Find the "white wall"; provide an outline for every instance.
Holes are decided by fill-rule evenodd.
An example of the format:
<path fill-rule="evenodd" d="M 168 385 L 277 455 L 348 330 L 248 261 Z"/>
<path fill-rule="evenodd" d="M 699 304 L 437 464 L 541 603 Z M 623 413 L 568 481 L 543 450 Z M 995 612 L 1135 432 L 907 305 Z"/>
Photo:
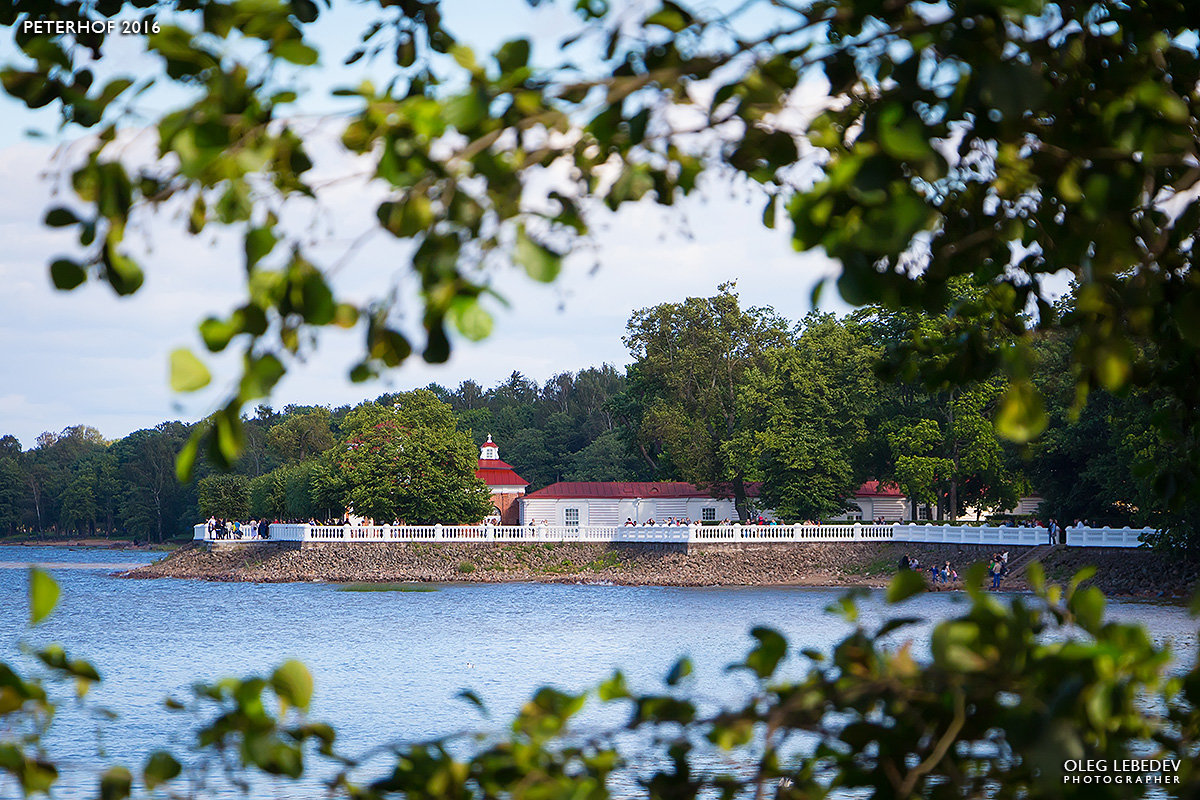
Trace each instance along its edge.
<path fill-rule="evenodd" d="M 623 525 L 627 518 L 641 523 L 653 518 L 656 522 L 663 522 L 671 517 L 681 518 L 685 517 L 697 522 L 702 521 L 702 510 L 706 507 L 714 508 L 716 522 L 728 519 L 737 521 L 736 509 L 733 500 L 705 498 L 644 498 L 639 501 L 634 499 L 586 498 L 571 499 L 563 498 L 523 498 L 519 501 L 521 525 L 529 524 L 534 521 L 557 525 L 565 525 L 565 508 L 578 508 L 580 512 L 579 525 Z"/>

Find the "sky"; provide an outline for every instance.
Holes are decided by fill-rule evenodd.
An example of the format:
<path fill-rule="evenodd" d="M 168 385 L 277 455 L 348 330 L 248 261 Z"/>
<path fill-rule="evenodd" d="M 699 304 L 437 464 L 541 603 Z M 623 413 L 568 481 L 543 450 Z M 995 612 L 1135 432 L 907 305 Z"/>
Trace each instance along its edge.
<path fill-rule="evenodd" d="M 147 274 L 145 286 L 132 298 L 118 298 L 106 286 L 90 283 L 68 294 L 54 290 L 46 267 L 54 258 L 74 252 L 72 237 L 40 225 L 57 183 L 49 166 L 70 159 L 70 134 L 33 140 L 23 134 L 29 128 L 51 129 L 54 120 L 0 98 L 0 301 L 0 435 L 13 434 L 29 449 L 40 433 L 86 423 L 111 440 L 168 419 L 195 420 L 212 411 L 228 390 L 233 374 L 228 359 L 215 361 L 213 386 L 195 395 L 177 395 L 168 388 L 168 353 L 181 346 L 204 352 L 194 326 L 207 316 L 228 313 L 242 284 L 240 244 L 227 236 L 188 237 L 170 210 L 145 222 L 136 247 Z M 433 366 L 413 357 L 378 381 L 352 385 L 345 376 L 360 355 L 362 331 L 323 333 L 315 355 L 289 373 L 267 402 L 278 408 L 290 403 L 341 405 L 436 382 L 452 389 L 466 379 L 491 387 L 516 370 L 541 383 L 556 373 L 609 363 L 621 367 L 630 361 L 621 339 L 630 314 L 638 309 L 695 296 L 711 296 L 722 282 L 735 281 L 743 305 L 766 305 L 797 322 L 808 312 L 813 284 L 838 270 L 820 254 L 795 254 L 783 225 L 772 232 L 761 225 L 762 200 L 749 188 L 713 180 L 698 197 L 669 210 L 645 202 L 616 214 L 599 214 L 594 246 L 567 256 L 562 276 L 553 285 L 534 284 L 516 267 L 493 274 L 493 284 L 509 305 L 490 304 L 496 323 L 492 336 L 479 344 L 456 339 L 449 363 Z M 496 4 L 448 2 L 450 27 L 480 49 L 490 49 L 504 36 L 524 32 L 543 50 L 571 30 L 572 21 L 554 6 L 500 15 Z M 372 187 L 350 181 L 320 196 L 320 208 L 296 223 L 311 226 L 323 243 L 317 252 L 335 259 L 375 220 Z M 404 244 L 375 235 L 334 276 L 335 289 L 352 299 L 364 299 L 406 275 Z M 359 18 L 342 15 L 343 5 L 316 35 L 321 46 L 338 45 L 361 27 Z M 316 168 L 336 172 L 348 165 L 315 127 L 311 147 L 328 155 Z M 134 128 L 124 133 L 124 144 L 133 159 L 152 153 L 153 137 Z M 356 83 L 362 73 L 323 71 L 316 94 L 339 82 Z M 139 43 L 128 40 L 115 67 L 137 69 Z M 826 310 L 843 312 L 848 308 L 828 292 Z M 165 109 L 175 99 L 167 95 L 153 99 Z M 0 44 L 0 60 L 12 52 Z"/>

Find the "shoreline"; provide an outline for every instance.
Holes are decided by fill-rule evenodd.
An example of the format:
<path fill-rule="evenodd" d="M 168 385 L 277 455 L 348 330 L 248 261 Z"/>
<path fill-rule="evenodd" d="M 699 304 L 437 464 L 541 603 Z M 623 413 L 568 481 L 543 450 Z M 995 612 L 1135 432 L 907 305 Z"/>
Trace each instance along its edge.
<path fill-rule="evenodd" d="M 430 583 L 537 583 L 680 587 L 731 586 L 791 586 L 817 588 L 885 588 L 897 572 L 899 558 L 907 552 L 925 565 L 949 561 L 962 576 L 972 563 L 987 561 L 991 549 L 973 545 L 883 542 L 713 545 L 683 550 L 644 545 L 564 544 L 432 544 L 424 543 L 324 544 L 298 549 L 268 544 L 213 551 L 189 544 L 152 563 L 117 574 L 128 579 L 176 578 L 223 582 L 325 582 L 337 584 Z M 1065 584 L 1082 567 L 1095 564 L 1098 574 L 1088 582 L 1108 595 L 1152 599 L 1189 598 L 1200 581 L 1200 567 L 1156 551 L 1041 546 L 1034 548 L 1009 548 L 1011 573 L 1002 582 L 1000 591 L 1028 591 L 1024 568 L 1034 561 L 1041 561 L 1048 581 Z M 933 591 L 962 590 L 960 583 L 931 585 Z"/>
<path fill-rule="evenodd" d="M 19 547 L 59 547 L 79 549 L 110 550 L 125 550 L 171 552 L 182 547 L 188 546 L 175 543 L 136 543 L 126 540 L 117 540 L 92 537 L 58 540 L 25 540 L 0 542 L 0 546 Z"/>

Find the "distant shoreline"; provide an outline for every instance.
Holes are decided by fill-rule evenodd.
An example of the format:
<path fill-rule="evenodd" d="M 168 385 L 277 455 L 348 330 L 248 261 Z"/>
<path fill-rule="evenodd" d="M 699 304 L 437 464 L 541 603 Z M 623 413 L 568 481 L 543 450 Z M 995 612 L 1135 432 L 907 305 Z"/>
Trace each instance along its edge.
<path fill-rule="evenodd" d="M 135 543 L 127 540 L 117 539 L 107 539 L 96 537 L 64 539 L 54 540 L 36 540 L 30 539 L 14 541 L 0 541 L 0 546 L 25 547 L 64 547 L 107 550 L 170 551 L 177 548 L 181 545 L 170 543 Z"/>
<path fill-rule="evenodd" d="M 212 551 L 190 544 L 155 562 L 120 574 L 127 578 L 179 578 L 222 582 L 439 583 L 539 582 L 663 586 L 795 586 L 828 588 L 885 587 L 896 573 L 901 555 L 910 554 L 926 565 L 948 561 L 962 576 L 973 563 L 986 562 L 994 548 L 973 545 L 882 542 L 713 545 L 683 549 L 651 545 L 561 544 L 430 544 L 426 543 L 324 544 L 299 549 L 269 544 Z M 1030 561 L 1040 560 L 1050 581 L 1064 582 L 1089 563 L 1098 567 L 1092 583 L 1109 595 L 1148 598 L 1187 598 L 1200 580 L 1199 568 L 1178 558 L 1146 549 L 1008 548 L 1013 571 L 1002 583 L 1002 590 L 1027 590 L 1024 569 Z M 960 589 L 961 584 L 937 584 L 934 589 Z"/>

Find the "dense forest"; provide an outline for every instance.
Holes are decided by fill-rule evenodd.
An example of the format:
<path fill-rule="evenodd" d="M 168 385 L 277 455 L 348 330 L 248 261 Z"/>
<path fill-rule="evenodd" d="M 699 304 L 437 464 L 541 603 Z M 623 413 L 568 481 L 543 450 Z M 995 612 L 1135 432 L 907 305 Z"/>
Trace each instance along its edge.
<path fill-rule="evenodd" d="M 623 371 L 606 364 L 558 374 L 542 385 L 516 372 L 490 389 L 468 379 L 452 390 L 435 384 L 420 392 L 384 394 L 355 408 L 289 405 L 279 410 L 262 404 L 244 421 L 245 453 L 231 474 L 201 464 L 190 484 L 176 482 L 175 456 L 190 434 L 189 424 L 171 420 L 111 442 L 86 424 L 42 434 L 28 450 L 10 434 L 0 439 L 0 529 L 2 533 L 125 535 L 159 541 L 180 535 L 202 516 L 297 518 L 337 516 L 347 503 L 411 521 L 437 519 L 439 510 L 420 506 L 438 490 L 431 485 L 389 505 L 377 506 L 370 487 L 390 470 L 350 464 L 342 457 L 378 419 L 380 409 L 421 406 L 420 421 L 387 422 L 408 433 L 438 420 L 420 457 L 410 444 L 406 458 L 473 469 L 475 447 L 492 434 L 506 460 L 536 489 L 559 480 L 683 480 L 732 490 L 744 515 L 752 510 L 744 485 L 761 481 L 760 503 L 793 520 L 838 515 L 845 497 L 866 478 L 893 481 L 913 500 L 935 506 L 937 518 L 955 519 L 968 508 L 1007 509 L 1029 491 L 1044 496 L 1044 516 L 1119 524 L 1163 524 L 1171 519 L 1162 482 L 1178 458 L 1162 425 L 1172 408 L 1151 390 L 1096 391 L 1082 404 L 1069 364 L 1074 343 L 1064 335 L 993 330 L 972 286 L 964 283 L 955 305 L 933 316 L 868 307 L 843 317 L 813 313 L 796 324 L 765 308 L 742 308 L 731 285 L 710 296 L 638 310 L 629 321 L 625 339 L 632 361 Z M 972 382 L 944 373 L 948 352 L 975 346 L 997 359 L 1024 359 L 1030 380 L 1047 400 L 1041 425 L 1004 439 L 1004 399 L 1019 389 L 1000 376 Z M 451 516 L 468 518 L 481 507 L 476 493 Z M 433 446 L 454 441 L 452 457 Z"/>

